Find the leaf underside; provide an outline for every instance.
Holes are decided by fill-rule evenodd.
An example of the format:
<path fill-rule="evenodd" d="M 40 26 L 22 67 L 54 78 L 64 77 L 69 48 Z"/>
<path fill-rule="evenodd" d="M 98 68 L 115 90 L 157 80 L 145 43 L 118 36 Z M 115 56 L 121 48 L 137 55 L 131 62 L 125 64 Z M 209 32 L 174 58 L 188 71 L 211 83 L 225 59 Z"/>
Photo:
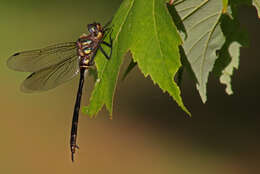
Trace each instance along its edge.
<path fill-rule="evenodd" d="M 184 42 L 183 47 L 186 54 L 189 62 L 196 77 L 197 81 L 197 88 L 204 103 L 207 99 L 206 91 L 206 87 L 208 79 L 209 74 L 212 70 L 217 57 L 216 51 L 220 49 L 224 43 L 225 38 L 221 30 L 220 24 L 220 20 L 222 13 L 222 1 L 218 0 L 198 0 L 194 1 L 186 0 L 176 4 L 176 9 L 182 20 L 186 29 L 187 34 L 188 36 L 186 40 L 184 37 Z"/>
<path fill-rule="evenodd" d="M 260 18 L 260 0 L 253 0 L 253 5 L 256 7 L 258 15 L 258 18 Z"/>
<path fill-rule="evenodd" d="M 234 69 L 238 69 L 239 63 L 240 47 L 242 46 L 239 43 L 235 42 L 229 46 L 229 54 L 230 54 L 232 58 L 231 61 L 226 68 L 222 71 L 222 75 L 220 77 L 220 81 L 221 83 L 226 85 L 226 93 L 230 95 L 233 94 L 232 88 L 231 85 L 231 76 L 233 75 L 233 71 Z"/>

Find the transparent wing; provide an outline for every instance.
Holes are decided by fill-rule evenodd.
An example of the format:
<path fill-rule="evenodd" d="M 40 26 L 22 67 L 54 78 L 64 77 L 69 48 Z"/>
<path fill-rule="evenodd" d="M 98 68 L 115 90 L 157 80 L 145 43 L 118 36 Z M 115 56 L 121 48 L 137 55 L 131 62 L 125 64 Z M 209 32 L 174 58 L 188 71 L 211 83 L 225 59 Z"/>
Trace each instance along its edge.
<path fill-rule="evenodd" d="M 63 61 L 64 60 L 66 60 L 73 55 L 77 55 L 76 48 L 76 42 L 70 42 L 66 43 L 62 43 L 50 46 L 45 48 L 28 51 L 20 52 L 15 54 L 9 58 L 7 62 L 7 66 L 11 69 L 18 71 L 29 72 L 35 72 L 46 68 L 52 65 L 57 64 Z"/>
<path fill-rule="evenodd" d="M 70 58 L 59 63 L 60 64 L 53 65 L 47 68 L 33 73 L 24 80 L 21 86 L 21 90 L 24 92 L 28 93 L 40 91 L 45 91 L 54 88 L 63 83 L 71 79 L 76 76 L 79 72 L 79 61 L 77 56 L 74 56 Z"/>

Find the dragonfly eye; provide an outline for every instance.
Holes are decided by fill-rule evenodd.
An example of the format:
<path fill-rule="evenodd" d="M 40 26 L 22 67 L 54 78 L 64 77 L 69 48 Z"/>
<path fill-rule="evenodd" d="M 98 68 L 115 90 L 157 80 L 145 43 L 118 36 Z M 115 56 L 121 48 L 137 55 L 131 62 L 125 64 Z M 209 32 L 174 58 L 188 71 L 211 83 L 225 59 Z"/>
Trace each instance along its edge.
<path fill-rule="evenodd" d="M 97 30 L 95 26 L 91 25 L 88 26 L 89 33 L 95 33 L 96 29 Z"/>
<path fill-rule="evenodd" d="M 94 28 L 93 26 L 91 29 L 91 33 L 92 31 L 94 33 L 96 30 L 95 26 Z"/>

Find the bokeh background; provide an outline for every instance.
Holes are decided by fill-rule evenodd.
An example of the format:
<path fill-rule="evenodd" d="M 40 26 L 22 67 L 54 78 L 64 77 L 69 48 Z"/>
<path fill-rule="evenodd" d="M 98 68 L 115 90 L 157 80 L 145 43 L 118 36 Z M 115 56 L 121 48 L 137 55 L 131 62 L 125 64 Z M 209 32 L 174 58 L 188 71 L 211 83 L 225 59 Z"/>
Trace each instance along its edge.
<path fill-rule="evenodd" d="M 240 67 L 233 77 L 233 87 L 235 94 L 231 96 L 227 96 L 224 91 L 224 86 L 219 84 L 218 79 L 210 78 L 208 86 L 208 100 L 207 104 L 202 103 L 193 83 L 186 74 L 183 84 L 183 100 L 194 116 L 189 119 L 185 114 L 168 95 L 164 93 L 148 79 L 145 79 L 138 69 L 134 69 L 124 82 L 119 81 L 115 96 L 113 120 L 109 119 L 108 114 L 104 109 L 95 119 L 91 119 L 86 115 L 81 114 L 80 120 L 78 141 L 80 149 L 76 154 L 76 160 L 73 164 L 70 158 L 69 143 L 70 129 L 73 109 L 78 82 L 78 77 L 57 88 L 44 93 L 26 94 L 20 92 L 19 85 L 28 74 L 9 70 L 6 66 L 6 61 L 9 56 L 18 51 L 39 48 L 56 43 L 76 40 L 86 29 L 86 24 L 96 21 L 105 23 L 113 16 L 120 4 L 121 0 L 76 0 L 70 1 L 46 0 L 42 1 L 36 0 L 0 0 L 0 85 L 1 97 L 0 104 L 1 108 L 0 113 L 0 173 L 12 174 L 17 173 L 36 174 L 55 173 L 128 174 L 132 173 L 139 174 L 147 173 L 152 174 L 192 173 L 203 174 L 249 174 L 259 173 L 260 153 L 259 149 L 260 141 L 259 94 L 260 84 L 259 76 L 260 70 L 259 66 L 260 24 L 255 9 L 251 7 L 241 7 L 240 12 L 241 25 L 248 29 L 251 42 L 249 48 L 242 48 L 241 55 Z M 83 99 L 84 105 L 93 83 L 91 77 L 87 82 Z"/>

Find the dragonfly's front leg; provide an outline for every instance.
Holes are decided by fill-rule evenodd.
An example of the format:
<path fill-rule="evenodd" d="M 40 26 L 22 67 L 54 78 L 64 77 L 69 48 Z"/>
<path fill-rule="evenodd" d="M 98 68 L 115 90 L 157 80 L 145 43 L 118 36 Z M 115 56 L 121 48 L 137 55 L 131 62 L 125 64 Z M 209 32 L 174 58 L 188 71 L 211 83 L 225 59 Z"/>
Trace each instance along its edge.
<path fill-rule="evenodd" d="M 99 47 L 103 55 L 108 59 L 110 59 L 112 55 L 112 51 L 113 41 L 111 36 L 111 32 L 110 35 L 110 43 L 105 42 L 107 41 L 102 41 L 101 44 L 103 44 L 110 48 L 110 54 L 108 55 L 104 50 L 101 45 Z"/>

